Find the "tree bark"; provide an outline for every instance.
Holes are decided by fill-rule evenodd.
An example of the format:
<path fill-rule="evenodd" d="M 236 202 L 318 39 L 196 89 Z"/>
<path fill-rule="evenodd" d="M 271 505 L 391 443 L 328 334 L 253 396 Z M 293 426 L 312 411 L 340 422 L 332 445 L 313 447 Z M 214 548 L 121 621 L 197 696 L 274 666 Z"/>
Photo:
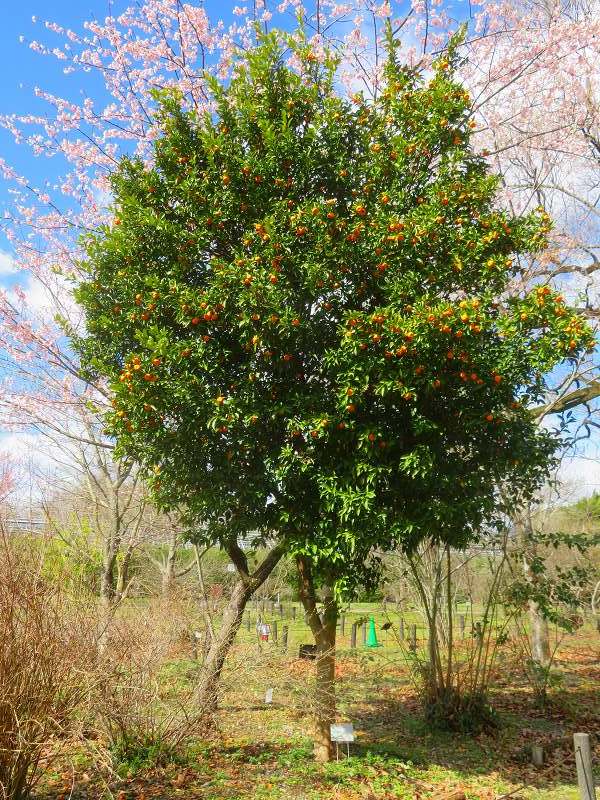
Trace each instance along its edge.
<path fill-rule="evenodd" d="M 321 763 L 330 761 L 332 757 L 332 747 L 330 729 L 336 717 L 335 666 L 336 630 L 338 611 L 331 586 L 326 587 L 324 593 L 324 609 L 322 617 L 319 615 L 316 604 L 316 595 L 309 562 L 304 557 L 298 557 L 297 564 L 300 581 L 300 596 L 306 613 L 306 617 L 317 646 L 315 707 L 314 730 L 314 756 L 316 761 Z"/>
<path fill-rule="evenodd" d="M 242 621 L 244 610 L 249 599 L 268 577 L 283 555 L 285 548 L 281 542 L 274 546 L 254 571 L 250 573 L 246 556 L 236 541 L 229 541 L 223 545 L 235 566 L 238 574 L 238 580 L 234 586 L 230 599 L 225 609 L 220 629 L 215 631 L 204 664 L 198 690 L 199 703 L 209 715 L 218 709 L 218 693 L 224 663 Z"/>
<path fill-rule="evenodd" d="M 164 569 L 162 576 L 162 593 L 165 597 L 170 595 L 173 589 L 175 578 L 175 569 L 177 554 L 177 540 L 178 532 L 174 528 L 171 532 L 168 546 L 168 550 L 165 562 Z"/>
<path fill-rule="evenodd" d="M 316 665 L 316 703 L 314 752 L 315 760 L 319 762 L 331 761 L 332 751 L 330 728 L 335 721 L 336 710 L 335 676 L 336 616 L 333 622 L 325 623 L 317 640 L 318 651 Z"/>
<path fill-rule="evenodd" d="M 548 622 L 541 612 L 539 606 L 536 602 L 531 601 L 529 606 L 531 646 L 532 657 L 535 662 L 539 663 L 542 667 L 546 667 L 550 664 L 551 655 L 549 629 Z"/>
<path fill-rule="evenodd" d="M 199 695 L 202 706 L 209 714 L 215 712 L 218 706 L 218 689 L 225 660 L 241 624 L 245 607 L 254 590 L 241 578 L 236 582 L 224 612 L 221 627 L 212 637 L 210 647 L 205 659 L 199 687 Z"/>
<path fill-rule="evenodd" d="M 548 622 L 546 618 L 542 613 L 539 604 L 534 600 L 530 600 L 529 605 L 530 631 L 530 643 L 532 660 L 543 667 L 547 667 L 551 660 L 550 642 Z M 535 585 L 536 577 L 530 566 L 528 554 L 535 555 L 535 544 L 532 540 L 532 524 L 530 515 L 528 510 L 520 531 L 521 541 L 523 549 L 523 574 L 529 584 Z"/>
<path fill-rule="evenodd" d="M 116 553 L 112 547 L 106 546 L 103 558 L 102 569 L 100 581 L 100 597 L 101 605 L 106 608 L 110 607 L 114 601 L 116 592 L 115 577 Z"/>
<path fill-rule="evenodd" d="M 123 555 L 122 562 L 119 567 L 117 577 L 115 599 L 119 602 L 125 599 L 129 588 L 129 572 L 133 555 L 134 546 L 130 543 Z"/>

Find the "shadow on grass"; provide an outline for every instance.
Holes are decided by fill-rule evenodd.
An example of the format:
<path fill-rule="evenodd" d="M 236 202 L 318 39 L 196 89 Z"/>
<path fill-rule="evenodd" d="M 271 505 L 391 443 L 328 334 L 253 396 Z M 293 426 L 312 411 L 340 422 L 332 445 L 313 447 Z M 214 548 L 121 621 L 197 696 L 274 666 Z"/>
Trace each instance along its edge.
<path fill-rule="evenodd" d="M 552 789 L 557 786 L 577 781 L 572 739 L 572 733 L 581 730 L 592 734 L 596 743 L 596 763 L 600 763 L 600 700 L 597 686 L 592 686 L 555 692 L 546 708 L 536 708 L 532 703 L 531 692 L 526 689 L 494 693 L 492 702 L 499 715 L 499 728 L 495 733 L 472 736 L 450 732 L 433 732 L 427 728 L 421 711 L 415 712 L 414 699 L 376 698 L 354 706 L 352 716 L 355 727 L 363 733 L 356 755 L 372 753 L 409 762 L 422 769 L 438 766 L 452 771 L 465 780 L 474 777 L 493 775 L 510 784 L 534 786 L 539 789 Z M 531 747 L 535 744 L 544 747 L 544 766 L 536 769 L 531 763 Z"/>

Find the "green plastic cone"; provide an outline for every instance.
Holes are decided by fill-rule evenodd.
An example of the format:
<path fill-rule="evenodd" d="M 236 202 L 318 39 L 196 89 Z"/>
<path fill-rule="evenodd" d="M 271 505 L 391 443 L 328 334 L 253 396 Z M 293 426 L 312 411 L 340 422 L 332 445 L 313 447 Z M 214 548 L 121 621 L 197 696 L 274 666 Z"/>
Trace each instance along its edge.
<path fill-rule="evenodd" d="M 375 624 L 374 618 L 370 617 L 369 626 L 368 632 L 367 639 L 365 646 L 373 648 L 375 647 L 379 647 L 380 645 L 377 639 L 376 629 Z"/>

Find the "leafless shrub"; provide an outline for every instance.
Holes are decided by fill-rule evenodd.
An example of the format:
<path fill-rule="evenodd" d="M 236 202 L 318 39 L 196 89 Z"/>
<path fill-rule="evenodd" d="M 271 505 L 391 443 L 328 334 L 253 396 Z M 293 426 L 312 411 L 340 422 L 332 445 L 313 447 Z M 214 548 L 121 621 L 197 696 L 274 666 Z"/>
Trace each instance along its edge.
<path fill-rule="evenodd" d="M 113 767 L 134 771 L 137 767 L 160 765 L 182 756 L 189 740 L 205 734 L 204 715 L 196 700 L 197 666 L 190 656 L 185 634 L 190 612 L 182 603 L 172 599 L 163 599 L 142 607 L 127 608 L 113 623 L 108 646 L 103 654 L 92 704 L 101 733 L 107 740 Z"/>
<path fill-rule="evenodd" d="M 23 545 L 17 546 L 3 535 L 0 539 L 0 569 L 3 575 L 0 584 L 0 797 L 4 800 L 20 800 L 27 797 L 50 762 L 59 755 L 64 738 L 68 733 L 73 712 L 86 693 L 86 670 L 93 641 L 86 638 L 86 628 L 76 606 L 61 592 L 59 584 L 49 582 L 44 576 L 43 561 L 35 551 Z"/>

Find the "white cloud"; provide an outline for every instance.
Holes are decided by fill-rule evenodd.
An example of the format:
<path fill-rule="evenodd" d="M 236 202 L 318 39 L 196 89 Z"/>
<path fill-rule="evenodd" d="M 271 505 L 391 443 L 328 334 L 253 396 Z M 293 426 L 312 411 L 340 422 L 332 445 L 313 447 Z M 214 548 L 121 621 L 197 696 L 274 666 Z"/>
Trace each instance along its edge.
<path fill-rule="evenodd" d="M 0 250 L 0 277 L 12 275 L 17 272 L 17 267 L 15 263 L 14 257 L 9 253 L 3 250 Z"/>
<path fill-rule="evenodd" d="M 580 498 L 589 496 L 595 492 L 600 492 L 600 458 L 581 456 L 575 456 L 563 459 L 558 475 L 561 485 L 560 495 L 562 501 L 566 503 L 573 502 Z"/>

